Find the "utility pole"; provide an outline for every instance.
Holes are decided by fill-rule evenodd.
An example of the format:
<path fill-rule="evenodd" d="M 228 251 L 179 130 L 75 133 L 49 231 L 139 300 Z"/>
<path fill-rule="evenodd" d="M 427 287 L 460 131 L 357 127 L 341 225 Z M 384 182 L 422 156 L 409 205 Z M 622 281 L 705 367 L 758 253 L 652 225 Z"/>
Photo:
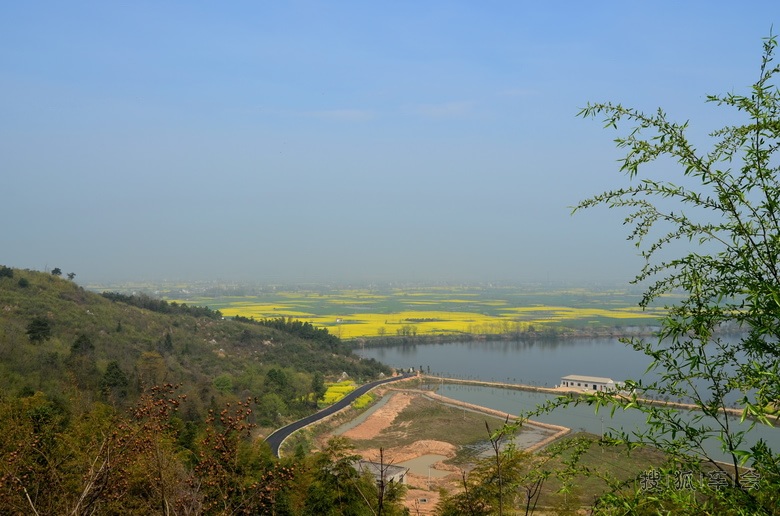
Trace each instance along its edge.
<path fill-rule="evenodd" d="M 601 443 L 600 441 L 601 447 L 601 451 L 603 455 L 604 452 L 604 419 L 602 415 L 601 418 Z"/>

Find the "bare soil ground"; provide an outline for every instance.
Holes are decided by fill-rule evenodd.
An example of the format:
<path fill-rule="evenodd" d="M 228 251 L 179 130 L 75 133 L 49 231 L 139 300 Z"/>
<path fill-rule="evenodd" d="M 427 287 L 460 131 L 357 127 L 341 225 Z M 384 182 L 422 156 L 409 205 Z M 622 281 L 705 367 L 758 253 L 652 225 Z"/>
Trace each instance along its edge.
<path fill-rule="evenodd" d="M 404 391 L 385 393 L 390 399 L 363 422 L 342 434 L 358 443 L 376 439 L 382 432 L 391 428 L 399 414 L 409 407 L 413 400 L 420 397 L 420 393 L 412 393 Z M 428 454 L 442 455 L 451 458 L 455 456 L 457 448 L 454 444 L 430 439 L 425 439 L 383 450 L 385 463 L 396 464 Z M 428 484 L 428 478 L 409 473 L 406 480 L 408 485 L 405 504 L 413 514 L 432 514 L 439 499 L 438 485 L 443 484 L 443 480 L 436 480 L 436 485 Z M 366 460 L 380 461 L 379 448 L 361 448 L 357 450 Z M 437 469 L 448 470 L 455 467 L 438 462 L 433 466 Z"/>
<path fill-rule="evenodd" d="M 402 391 L 390 394 L 390 397 L 386 404 L 374 411 L 366 420 L 355 427 L 343 433 L 342 436 L 355 440 L 368 440 L 377 437 L 380 433 L 391 425 L 399 413 L 405 409 L 412 401 L 412 395 Z"/>
<path fill-rule="evenodd" d="M 397 464 L 429 454 L 441 455 L 449 459 L 455 458 L 462 446 L 486 439 L 485 421 L 489 422 L 491 428 L 498 428 L 506 418 L 487 409 L 483 412 L 449 405 L 433 399 L 418 390 L 397 390 L 390 388 L 377 393 L 389 397 L 385 403 L 357 425 L 341 434 L 353 441 L 356 452 L 367 460 L 380 461 L 380 447 L 383 447 L 383 459 L 385 463 Z M 439 461 L 431 465 L 431 469 L 447 474 L 445 476 L 409 473 L 406 478 L 408 488 L 405 504 L 413 514 L 432 514 L 439 499 L 439 488 L 443 487 L 450 492 L 457 492 L 461 486 L 462 470 L 459 466 Z M 331 437 L 329 433 L 320 437 L 322 442 Z"/>

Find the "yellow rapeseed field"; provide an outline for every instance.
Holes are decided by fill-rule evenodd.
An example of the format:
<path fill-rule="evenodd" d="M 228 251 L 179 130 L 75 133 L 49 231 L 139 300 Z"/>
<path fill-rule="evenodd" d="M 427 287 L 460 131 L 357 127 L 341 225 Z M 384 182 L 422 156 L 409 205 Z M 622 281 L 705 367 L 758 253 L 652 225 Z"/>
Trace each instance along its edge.
<path fill-rule="evenodd" d="M 327 389 L 321 401 L 324 406 L 330 405 L 340 400 L 350 392 L 356 389 L 356 384 L 352 381 L 349 380 L 331 384 L 326 384 Z"/>
<path fill-rule="evenodd" d="M 632 296 L 618 292 L 590 292 L 583 289 L 531 292 L 518 289 L 497 289 L 485 290 L 463 287 L 425 287 L 427 288 L 388 289 L 384 291 L 353 289 L 318 291 L 276 291 L 271 294 L 217 298 L 202 297 L 175 301 L 208 306 L 230 317 L 238 315 L 258 319 L 285 317 L 307 321 L 318 327 L 323 327 L 343 339 L 403 335 L 407 336 L 477 334 L 504 334 L 533 329 L 538 331 L 550 327 L 592 328 L 600 326 L 651 325 L 661 312 L 653 310 L 641 311 Z M 560 304 L 572 300 L 572 306 Z M 554 300 L 559 303 L 545 303 Z"/>

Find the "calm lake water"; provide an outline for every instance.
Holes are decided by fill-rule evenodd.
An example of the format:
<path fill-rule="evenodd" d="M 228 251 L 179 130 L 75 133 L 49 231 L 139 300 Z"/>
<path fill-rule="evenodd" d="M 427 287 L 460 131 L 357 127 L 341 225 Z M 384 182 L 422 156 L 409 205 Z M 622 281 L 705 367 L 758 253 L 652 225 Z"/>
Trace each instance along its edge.
<path fill-rule="evenodd" d="M 559 383 L 562 376 L 573 374 L 606 377 L 616 380 L 641 376 L 650 362 L 645 356 L 627 347 L 616 339 L 562 339 L 529 342 L 485 341 L 423 344 L 357 349 L 356 353 L 363 357 L 372 358 L 396 368 L 423 368 L 426 372 L 447 377 L 516 383 L 551 387 Z"/>
<path fill-rule="evenodd" d="M 572 374 L 607 377 L 617 381 L 627 378 L 642 378 L 650 361 L 644 356 L 614 339 L 565 339 L 530 342 L 457 342 L 357 349 L 355 353 L 366 358 L 374 358 L 390 366 L 398 368 L 421 368 L 428 373 L 446 377 L 515 383 L 551 387 L 560 383 L 561 377 Z M 438 392 L 444 396 L 518 415 L 529 411 L 555 396 L 545 394 L 496 388 L 449 384 L 434 385 Z M 598 434 L 611 428 L 628 430 L 644 427 L 645 416 L 636 411 L 619 411 L 611 418 L 608 410 L 596 414 L 593 408 L 583 405 L 533 417 L 537 420 Z M 757 425 L 750 433 L 751 443 L 761 437 L 775 450 L 780 449 L 780 429 Z M 718 448 L 720 443 L 712 442 L 707 447 L 708 453 L 717 458 L 726 459 Z"/>

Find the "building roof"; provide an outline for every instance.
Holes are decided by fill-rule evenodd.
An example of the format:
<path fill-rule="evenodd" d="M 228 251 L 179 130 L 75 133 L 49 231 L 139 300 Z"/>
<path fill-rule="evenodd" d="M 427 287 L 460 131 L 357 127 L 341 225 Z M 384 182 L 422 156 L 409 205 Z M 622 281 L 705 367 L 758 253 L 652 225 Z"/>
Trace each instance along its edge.
<path fill-rule="evenodd" d="M 379 478 L 382 468 L 384 468 L 385 478 L 389 479 L 399 474 L 405 474 L 408 470 L 408 468 L 390 464 L 382 464 L 375 462 L 360 460 L 358 462 L 358 466 L 361 471 L 366 471 L 372 474 L 376 477 Z"/>
<path fill-rule="evenodd" d="M 569 375 L 561 378 L 562 381 L 575 381 L 591 383 L 603 383 L 601 384 L 616 383 L 610 378 L 602 377 L 598 377 L 578 375 Z"/>

